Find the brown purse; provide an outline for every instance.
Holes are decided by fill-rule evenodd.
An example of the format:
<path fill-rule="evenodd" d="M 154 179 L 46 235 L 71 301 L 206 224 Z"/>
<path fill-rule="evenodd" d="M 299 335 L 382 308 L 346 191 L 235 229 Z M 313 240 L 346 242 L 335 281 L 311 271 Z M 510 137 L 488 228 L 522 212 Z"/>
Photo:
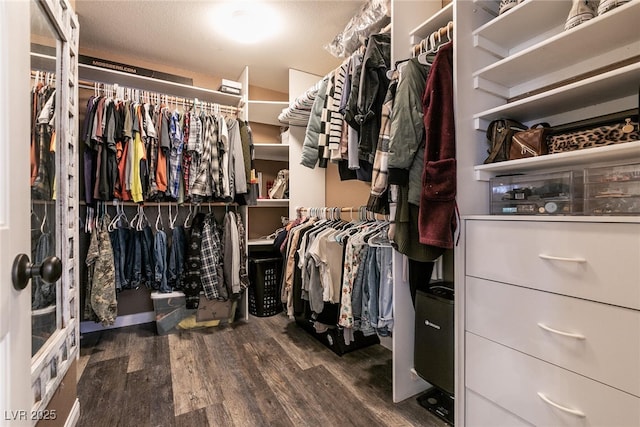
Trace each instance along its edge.
<path fill-rule="evenodd" d="M 512 142 L 509 153 L 509 160 L 515 160 L 525 158 L 536 157 L 541 155 L 545 155 L 548 153 L 547 136 L 550 130 L 550 125 L 545 122 L 534 125 L 527 130 L 515 133 L 512 138 Z"/>
<path fill-rule="evenodd" d="M 509 154 L 513 136 L 517 132 L 526 130 L 527 126 L 517 121 L 506 118 L 500 118 L 492 121 L 489 125 L 486 132 L 487 141 L 489 145 L 488 156 L 484 163 L 487 164 L 509 160 Z"/>

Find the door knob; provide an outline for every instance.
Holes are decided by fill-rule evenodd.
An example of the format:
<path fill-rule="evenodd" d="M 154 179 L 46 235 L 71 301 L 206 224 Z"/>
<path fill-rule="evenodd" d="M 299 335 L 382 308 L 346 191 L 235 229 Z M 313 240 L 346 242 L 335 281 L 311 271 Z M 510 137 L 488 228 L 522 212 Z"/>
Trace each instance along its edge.
<path fill-rule="evenodd" d="M 40 277 L 44 281 L 48 283 L 53 283 L 60 278 L 62 271 L 62 263 L 59 257 L 53 256 L 45 258 L 41 265 L 35 265 L 30 262 L 28 255 L 24 254 L 18 254 L 14 260 L 12 271 L 12 279 L 13 285 L 16 290 L 23 290 L 27 285 L 29 280 L 36 277 Z"/>

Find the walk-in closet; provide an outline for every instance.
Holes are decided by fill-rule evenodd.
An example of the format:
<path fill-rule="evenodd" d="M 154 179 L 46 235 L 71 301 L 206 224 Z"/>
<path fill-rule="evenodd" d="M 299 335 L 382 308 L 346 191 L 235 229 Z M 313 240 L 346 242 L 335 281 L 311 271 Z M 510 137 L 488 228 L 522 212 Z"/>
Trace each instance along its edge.
<path fill-rule="evenodd" d="M 382 426 L 640 426 L 640 88 L 640 0 L 466 0 L 232 1 L 21 0 L 0 2 L 0 254 L 0 426 Z"/>

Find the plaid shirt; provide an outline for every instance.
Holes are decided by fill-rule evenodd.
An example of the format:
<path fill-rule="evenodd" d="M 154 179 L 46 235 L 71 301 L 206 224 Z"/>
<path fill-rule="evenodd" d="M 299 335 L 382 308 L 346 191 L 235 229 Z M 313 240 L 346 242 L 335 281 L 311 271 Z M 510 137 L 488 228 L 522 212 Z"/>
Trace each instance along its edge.
<path fill-rule="evenodd" d="M 388 166 L 389 144 L 391 133 L 391 121 L 392 112 L 398 81 L 398 74 L 395 72 L 388 88 L 382 108 L 381 125 L 374 162 L 372 175 L 371 190 L 367 206 L 368 210 L 382 214 L 389 214 L 388 203 Z"/>
<path fill-rule="evenodd" d="M 220 261 L 220 240 L 216 228 L 215 220 L 211 215 L 207 215 L 204 220 L 201 244 L 201 257 L 200 276 L 203 289 L 207 299 L 218 299 L 220 296 L 219 289 L 219 285 L 217 273 L 217 267 Z"/>
<path fill-rule="evenodd" d="M 213 195 L 212 184 L 216 183 L 210 178 L 210 169 L 212 161 L 212 154 L 214 150 L 217 154 L 217 143 L 214 138 L 216 133 L 214 120 L 212 116 L 203 116 L 204 122 L 202 137 L 203 142 L 202 147 L 202 153 L 198 160 L 198 168 L 196 172 L 192 174 L 192 178 L 190 184 L 191 188 L 190 191 L 192 196 L 209 197 Z"/>

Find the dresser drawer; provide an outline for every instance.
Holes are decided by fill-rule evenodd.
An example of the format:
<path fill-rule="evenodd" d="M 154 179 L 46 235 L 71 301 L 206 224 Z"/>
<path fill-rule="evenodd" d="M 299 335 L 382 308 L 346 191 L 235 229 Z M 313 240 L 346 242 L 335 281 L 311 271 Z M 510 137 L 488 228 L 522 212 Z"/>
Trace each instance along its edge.
<path fill-rule="evenodd" d="M 636 309 L 640 309 L 640 224 L 623 223 L 467 220 L 466 225 L 466 274 L 475 277 L 520 285 Z"/>
<path fill-rule="evenodd" d="M 640 311 L 590 301 L 474 278 L 466 277 L 465 324 L 467 330 L 476 334 L 633 394 L 640 397 Z M 562 333 L 570 333 L 578 336 L 567 336 Z"/>
<path fill-rule="evenodd" d="M 597 426 L 636 427 L 640 425 L 640 398 L 631 395 L 551 364 L 467 332 L 465 336 L 465 384 L 467 388 L 483 396 L 508 411 L 537 426 Z"/>
<path fill-rule="evenodd" d="M 533 427 L 533 425 L 500 407 L 494 403 L 469 389 L 465 389 L 465 425 L 472 427 Z"/>

